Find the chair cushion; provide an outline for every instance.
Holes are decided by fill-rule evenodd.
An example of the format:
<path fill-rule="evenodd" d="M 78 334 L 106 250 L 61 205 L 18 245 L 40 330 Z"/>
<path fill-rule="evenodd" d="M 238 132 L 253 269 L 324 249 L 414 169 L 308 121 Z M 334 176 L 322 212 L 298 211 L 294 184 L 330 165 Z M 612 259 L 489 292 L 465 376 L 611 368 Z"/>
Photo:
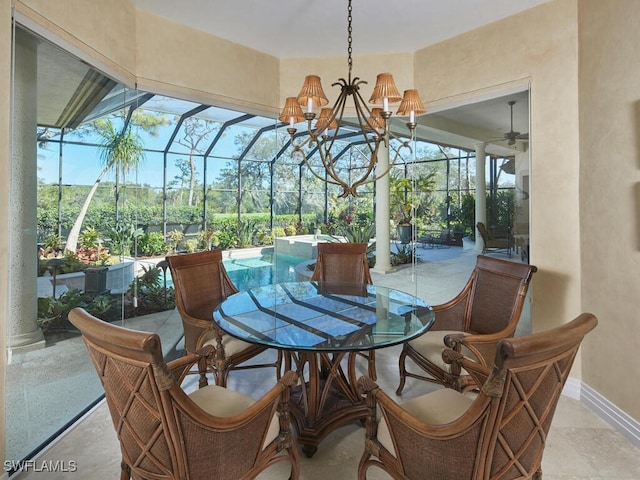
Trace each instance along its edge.
<path fill-rule="evenodd" d="M 223 334 L 222 338 L 222 342 L 224 349 L 226 358 L 245 350 L 248 348 L 255 346 L 255 345 L 238 339 L 232 336 L 227 334 Z M 210 345 L 216 346 L 217 342 L 215 336 L 215 331 L 210 331 L 204 338 L 203 346 Z"/>
<path fill-rule="evenodd" d="M 432 425 L 441 425 L 449 423 L 457 419 L 463 415 L 474 401 L 473 396 L 466 396 L 450 388 L 443 388 L 427 394 L 417 397 L 402 404 L 402 408 L 424 423 Z M 377 437 L 379 442 L 391 453 L 395 456 L 396 455 L 387 424 L 384 418 L 380 418 L 378 424 Z"/>
<path fill-rule="evenodd" d="M 463 332 L 457 331 L 439 330 L 437 331 L 427 331 L 422 335 L 408 342 L 411 347 L 432 363 L 447 372 L 450 371 L 450 366 L 443 361 L 442 357 L 442 351 L 447 348 L 444 342 L 444 337 L 449 334 L 458 334 Z M 473 360 L 477 360 L 476 356 L 469 350 L 462 345 L 461 353 L 466 357 Z M 463 368 L 461 374 L 466 375 L 467 373 Z"/>
<path fill-rule="evenodd" d="M 208 385 L 189 394 L 191 400 L 210 415 L 222 417 L 231 417 L 239 414 L 255 403 L 254 399 L 244 394 L 215 385 Z M 270 423 L 263 447 L 263 448 L 276 439 L 279 434 L 279 418 L 276 414 Z"/>

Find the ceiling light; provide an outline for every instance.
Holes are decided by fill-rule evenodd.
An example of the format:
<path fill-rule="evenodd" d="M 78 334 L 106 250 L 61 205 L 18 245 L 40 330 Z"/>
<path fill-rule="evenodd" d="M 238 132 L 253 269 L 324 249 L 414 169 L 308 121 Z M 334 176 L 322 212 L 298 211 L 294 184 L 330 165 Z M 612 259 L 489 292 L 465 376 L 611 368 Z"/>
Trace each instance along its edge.
<path fill-rule="evenodd" d="M 348 1 L 348 79 L 341 78 L 331 86 L 341 86 L 340 94 L 331 108 L 322 108 L 330 102 L 324 93 L 319 75 L 307 75 L 301 90 L 297 97 L 288 97 L 279 119 L 290 124 L 287 130 L 291 138 L 292 149 L 291 156 L 300 155 L 313 175 L 322 181 L 342 187 L 339 197 L 359 196 L 357 190 L 360 186 L 373 182 L 386 175 L 396 162 L 402 149 L 412 150 L 410 144 L 414 139 L 416 123 L 415 116 L 426 112 L 416 90 L 406 90 L 401 97 L 389 72 L 379 74 L 369 102 L 383 107 L 370 109 L 364 101 L 359 91 L 360 85 L 368 83 L 356 77 L 352 79 L 352 1 Z M 332 148 L 340 133 L 353 132 L 355 122 L 351 121 L 349 126 L 344 117 L 345 110 L 348 100 L 352 102 L 357 122 L 356 131 L 363 135 L 364 142 L 368 148 L 368 155 L 359 162 L 342 169 L 338 159 L 334 159 Z M 394 157 L 383 171 L 377 171 L 378 155 L 381 147 L 389 149 L 389 139 L 400 139 L 390 131 L 390 120 L 392 113 L 389 109 L 389 104 L 401 102 L 396 115 L 409 117 L 407 124 L 410 134 L 410 141 L 402 141 L 400 147 L 396 149 Z M 306 120 L 308 137 L 302 142 L 295 143 L 296 129 L 295 124 Z M 317 149 L 322 165 L 313 165 L 309 160 L 310 153 Z M 320 114 L 317 119 L 314 110 L 319 110 Z M 303 114 L 303 106 L 306 110 Z"/>

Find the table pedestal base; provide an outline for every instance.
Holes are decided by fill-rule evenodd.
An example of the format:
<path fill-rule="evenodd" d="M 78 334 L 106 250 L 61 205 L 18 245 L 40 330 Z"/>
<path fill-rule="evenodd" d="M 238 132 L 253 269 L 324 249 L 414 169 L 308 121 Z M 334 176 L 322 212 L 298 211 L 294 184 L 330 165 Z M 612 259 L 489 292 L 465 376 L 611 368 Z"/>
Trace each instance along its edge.
<path fill-rule="evenodd" d="M 317 353 L 302 352 L 286 354 L 285 365 L 289 368 L 294 367 L 299 375 L 301 384 L 291 390 L 290 409 L 292 421 L 297 433 L 297 440 L 306 456 L 312 457 L 323 439 L 335 429 L 353 422 L 362 421 L 366 418 L 367 408 L 363 397 L 358 390 L 355 369 L 356 352 Z M 347 355 L 347 374 L 345 377 L 341 362 Z"/>

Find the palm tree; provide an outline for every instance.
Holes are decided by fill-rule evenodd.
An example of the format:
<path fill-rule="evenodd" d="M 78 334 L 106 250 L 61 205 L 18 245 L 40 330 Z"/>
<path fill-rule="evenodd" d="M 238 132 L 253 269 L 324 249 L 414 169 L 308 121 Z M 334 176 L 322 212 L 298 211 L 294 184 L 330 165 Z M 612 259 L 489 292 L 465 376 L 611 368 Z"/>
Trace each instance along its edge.
<path fill-rule="evenodd" d="M 109 119 L 95 121 L 96 132 L 104 139 L 101 145 L 101 159 L 104 167 L 90 190 L 70 231 L 66 243 L 66 251 L 75 252 L 83 222 L 92 199 L 102 178 L 112 169 L 123 175 L 132 170 L 136 169 L 144 158 L 144 151 L 143 144 L 140 138 L 131 128 L 130 123 L 123 131 L 118 131 Z"/>

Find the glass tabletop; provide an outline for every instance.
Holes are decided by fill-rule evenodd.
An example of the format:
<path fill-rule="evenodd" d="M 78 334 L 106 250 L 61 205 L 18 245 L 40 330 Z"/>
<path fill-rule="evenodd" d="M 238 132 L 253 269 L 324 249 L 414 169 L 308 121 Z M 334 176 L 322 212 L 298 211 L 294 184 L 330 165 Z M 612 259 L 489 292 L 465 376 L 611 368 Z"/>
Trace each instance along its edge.
<path fill-rule="evenodd" d="M 245 341 L 283 349 L 319 351 L 337 351 L 364 350 L 394 345 L 414 338 L 430 328 L 435 318 L 432 308 L 422 300 L 405 292 L 381 286 L 307 281 L 275 284 L 254 288 L 234 294 L 221 303 L 213 313 L 214 320 L 226 332 Z"/>

